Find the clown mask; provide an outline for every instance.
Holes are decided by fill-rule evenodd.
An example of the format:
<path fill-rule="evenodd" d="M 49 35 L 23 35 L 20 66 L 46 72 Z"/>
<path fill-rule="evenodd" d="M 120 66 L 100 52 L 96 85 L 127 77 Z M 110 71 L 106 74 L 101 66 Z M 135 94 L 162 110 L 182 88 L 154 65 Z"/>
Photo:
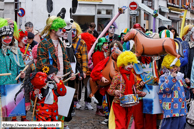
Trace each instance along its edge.
<path fill-rule="evenodd" d="M 60 37 L 64 37 L 64 32 L 65 34 L 66 30 L 62 28 L 59 28 L 57 32 L 56 33 L 57 36 Z"/>
<path fill-rule="evenodd" d="M 27 44 L 27 36 L 26 36 L 22 38 L 22 43 Z"/>
<path fill-rule="evenodd" d="M 11 36 L 2 36 L 2 43 L 6 45 L 8 45 L 12 42 L 13 36 L 9 35 Z"/>
<path fill-rule="evenodd" d="M 115 32 L 115 28 L 112 24 L 109 29 L 109 33 L 114 34 Z"/>
<path fill-rule="evenodd" d="M 128 71 L 130 71 L 133 67 L 133 63 L 127 63 L 129 64 L 125 66 L 124 69 Z"/>
<path fill-rule="evenodd" d="M 104 43 L 103 45 L 103 49 L 106 50 L 108 50 L 108 43 Z"/>
<path fill-rule="evenodd" d="M 51 73 L 53 74 L 49 74 L 48 77 L 49 80 L 54 80 L 55 74 L 56 73 Z"/>

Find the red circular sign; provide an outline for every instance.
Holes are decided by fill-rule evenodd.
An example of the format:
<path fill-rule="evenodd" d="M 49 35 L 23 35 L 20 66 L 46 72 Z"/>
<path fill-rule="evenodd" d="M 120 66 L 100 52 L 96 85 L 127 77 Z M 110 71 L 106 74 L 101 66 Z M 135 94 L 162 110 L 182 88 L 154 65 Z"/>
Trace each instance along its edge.
<path fill-rule="evenodd" d="M 19 8 L 17 15 L 20 17 L 23 17 L 25 14 L 25 10 L 23 8 Z"/>
<path fill-rule="evenodd" d="M 136 10 L 138 8 L 138 4 L 135 2 L 131 2 L 129 5 L 130 10 Z"/>

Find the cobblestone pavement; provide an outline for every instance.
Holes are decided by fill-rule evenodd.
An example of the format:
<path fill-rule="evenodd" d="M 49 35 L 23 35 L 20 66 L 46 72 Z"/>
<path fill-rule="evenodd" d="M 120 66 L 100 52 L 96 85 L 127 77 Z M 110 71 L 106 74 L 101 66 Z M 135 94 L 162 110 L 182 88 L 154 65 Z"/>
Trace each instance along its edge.
<path fill-rule="evenodd" d="M 91 103 L 94 108 L 94 110 L 85 110 L 84 107 L 85 109 L 85 104 L 83 98 L 84 98 L 83 94 L 84 96 L 84 89 L 82 93 L 82 98 L 80 102 L 80 103 L 82 106 L 81 110 L 76 110 L 76 114 L 73 118 L 71 122 L 69 122 L 69 128 L 72 129 L 108 129 L 107 125 L 104 125 L 99 122 L 101 122 L 106 118 L 104 117 L 103 117 L 95 115 L 96 110 L 96 106 L 93 102 Z M 131 119 L 129 128 L 131 127 L 132 121 Z"/>
<path fill-rule="evenodd" d="M 76 110 L 76 113 L 72 120 L 68 123 L 69 128 L 72 129 L 108 129 L 107 125 L 104 125 L 99 122 L 101 122 L 106 118 L 104 117 L 103 117 L 95 115 L 96 109 L 96 104 L 95 104 L 92 102 L 91 104 L 94 109 L 95 110 L 85 110 L 85 103 L 83 99 L 84 97 L 84 91 L 83 89 L 82 95 L 82 99 L 81 99 L 80 103 L 82 106 L 83 107 L 79 110 Z M 29 111 L 27 114 L 27 118 L 30 122 L 32 116 L 32 112 Z M 20 117 L 17 117 L 17 120 L 20 121 Z M 130 129 L 130 128 L 132 121 L 131 119 L 129 129 Z M 9 120 L 11 120 L 10 117 Z"/>

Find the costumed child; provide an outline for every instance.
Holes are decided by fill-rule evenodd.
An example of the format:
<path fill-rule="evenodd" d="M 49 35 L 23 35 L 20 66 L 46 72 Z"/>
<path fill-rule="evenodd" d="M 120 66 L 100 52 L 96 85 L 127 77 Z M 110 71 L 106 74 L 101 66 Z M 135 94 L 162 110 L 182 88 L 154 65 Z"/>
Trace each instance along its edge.
<path fill-rule="evenodd" d="M 118 68 L 119 66 L 119 71 L 113 78 L 109 89 L 108 90 L 108 94 L 115 96 L 113 101 L 109 118 L 109 129 L 128 129 L 129 124 L 131 116 L 132 115 L 134 110 L 135 110 L 133 106 L 125 107 L 121 106 L 120 103 L 120 97 L 127 95 L 134 94 L 135 90 L 135 85 L 137 82 L 137 80 L 135 75 L 133 72 L 133 64 L 138 62 L 137 58 L 135 54 L 129 51 L 127 51 L 122 53 L 118 56 L 117 63 Z M 147 94 L 144 92 L 143 92 L 140 94 L 144 96 Z"/>
<path fill-rule="evenodd" d="M 185 128 L 186 120 L 187 107 L 186 106 L 186 99 L 184 89 L 184 78 L 183 80 L 184 74 L 178 72 L 178 68 L 181 64 L 179 59 L 174 66 L 170 66 L 173 61 L 176 57 L 173 56 L 169 54 L 165 56 L 162 63 L 162 67 L 165 68 L 163 67 L 167 68 L 166 72 L 161 76 L 160 75 L 159 84 L 160 88 L 159 93 L 159 99 L 160 103 L 163 113 L 163 119 L 161 127 L 161 129 L 183 129 Z"/>
<path fill-rule="evenodd" d="M 19 38 L 17 39 L 18 41 L 18 47 L 19 47 L 22 54 L 23 59 L 25 64 L 27 64 L 32 60 L 33 60 L 32 52 L 29 46 L 28 50 L 26 50 L 27 48 L 26 43 L 27 45 L 27 40 L 28 32 L 26 31 L 22 31 L 24 30 L 19 29 Z"/>
<path fill-rule="evenodd" d="M 37 94 L 38 97 L 36 107 L 36 120 L 39 121 L 58 121 L 58 96 L 64 96 L 66 93 L 66 88 L 62 80 L 58 81 L 60 80 L 56 77 L 57 68 L 56 68 L 49 64 L 50 65 L 45 65 L 42 69 L 43 72 L 33 72 L 30 76 L 31 82 L 34 87 L 34 91 L 32 93 L 32 100 L 35 100 Z M 48 81 L 50 82 L 47 82 Z"/>
<path fill-rule="evenodd" d="M 0 76 L 0 85 L 13 84 L 17 84 L 18 82 L 18 81 L 14 79 L 17 77 L 20 72 L 21 72 L 21 74 L 20 78 L 24 78 L 25 77 L 25 73 L 21 71 L 23 70 L 25 66 L 23 61 L 21 53 L 16 44 L 15 42 L 14 35 L 17 39 L 18 35 L 17 24 L 15 24 L 12 26 L 10 26 L 7 20 L 2 18 L 0 18 L 0 74 L 5 73 L 11 73 L 11 75 L 7 76 Z M 16 121 L 16 117 L 12 117 L 14 118 L 12 120 Z"/>

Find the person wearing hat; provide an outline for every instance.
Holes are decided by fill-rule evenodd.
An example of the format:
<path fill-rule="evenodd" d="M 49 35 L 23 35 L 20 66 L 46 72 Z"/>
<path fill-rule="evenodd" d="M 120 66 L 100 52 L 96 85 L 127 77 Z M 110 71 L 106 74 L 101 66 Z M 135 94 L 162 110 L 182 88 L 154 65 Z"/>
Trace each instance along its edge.
<path fill-rule="evenodd" d="M 23 60 L 22 55 L 15 41 L 14 37 L 17 38 L 18 38 L 19 31 L 14 29 L 17 28 L 17 24 L 14 24 L 14 27 L 9 25 L 8 21 L 6 19 L 0 18 L 0 74 L 7 73 L 11 73 L 11 75 L 7 76 L 0 76 L 0 85 L 15 84 L 16 84 L 20 81 L 15 80 L 16 77 L 21 73 L 20 79 L 21 77 L 22 79 L 25 77 L 25 73 L 21 71 L 23 70 L 25 66 Z M 12 120 L 14 120 L 13 118 Z"/>
<path fill-rule="evenodd" d="M 158 93 L 159 97 L 160 106 L 161 106 L 163 113 L 163 118 L 161 126 L 161 129 L 184 129 L 186 124 L 186 120 L 187 108 L 186 99 L 184 89 L 185 82 L 184 79 L 184 74 L 183 74 L 177 71 L 181 64 L 179 59 L 174 66 L 170 66 L 173 61 L 176 57 L 169 54 L 165 56 L 163 60 L 162 65 L 163 69 L 164 67 L 166 68 L 166 72 L 162 75 L 160 76 L 159 83 L 160 88 Z"/>
<path fill-rule="evenodd" d="M 31 96 L 33 101 L 35 100 L 36 96 L 38 96 L 37 100 L 36 109 L 36 120 L 39 121 L 58 121 L 58 97 L 61 96 L 65 96 L 65 95 L 67 91 L 65 86 L 62 80 L 59 81 L 59 80 L 56 75 L 58 69 L 56 68 L 52 65 L 48 64 L 49 65 L 45 65 L 42 69 L 41 72 L 34 72 L 30 74 L 30 78 L 31 82 L 34 87 L 34 89 L 32 92 L 32 96 Z"/>
<path fill-rule="evenodd" d="M 161 26 L 158 28 L 158 32 L 160 35 L 160 32 L 168 28 L 164 27 L 166 26 Z"/>
<path fill-rule="evenodd" d="M 30 32 L 28 32 L 27 39 L 27 43 L 31 45 L 30 46 L 31 50 L 32 50 L 34 46 L 38 44 L 39 43 L 35 41 L 34 38 L 34 34 Z"/>
<path fill-rule="evenodd" d="M 134 27 L 132 28 L 137 29 L 143 32 L 144 33 L 145 33 L 145 29 L 138 23 L 137 23 L 132 26 Z"/>

